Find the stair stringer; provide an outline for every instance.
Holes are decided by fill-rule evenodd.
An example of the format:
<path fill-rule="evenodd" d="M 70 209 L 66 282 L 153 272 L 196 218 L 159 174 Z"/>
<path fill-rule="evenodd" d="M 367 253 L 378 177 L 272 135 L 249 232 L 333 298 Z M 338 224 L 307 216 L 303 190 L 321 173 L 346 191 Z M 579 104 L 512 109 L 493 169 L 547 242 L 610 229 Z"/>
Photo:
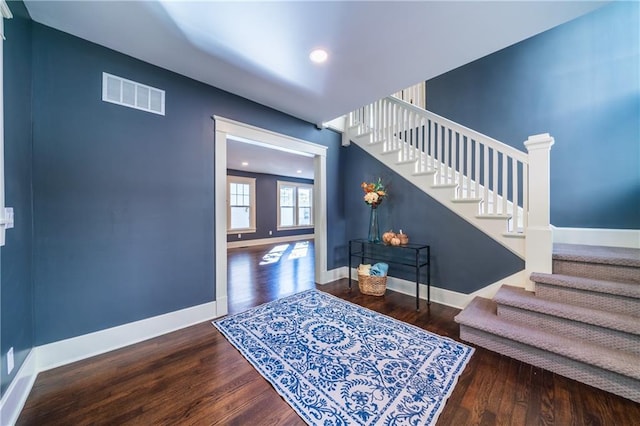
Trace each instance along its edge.
<path fill-rule="evenodd" d="M 439 171 L 416 173 L 415 163 L 420 159 L 418 151 L 416 150 L 415 160 L 400 160 L 398 155 L 400 151 L 392 148 L 403 142 L 400 140 L 390 143 L 384 140 L 377 140 L 372 142 L 372 132 L 355 129 L 350 129 L 351 136 L 350 140 L 356 144 L 379 161 L 396 172 L 409 182 L 490 237 L 519 257 L 525 260 L 525 235 L 521 233 L 508 232 L 508 221 L 512 219 L 510 215 L 482 215 L 475 213 L 480 211 L 479 205 L 484 201 L 480 198 L 474 201 L 457 198 L 458 185 L 450 184 L 451 185 L 436 184 L 434 177 Z M 385 151 L 385 147 L 391 148 Z M 475 205 L 475 209 L 469 205 Z"/>

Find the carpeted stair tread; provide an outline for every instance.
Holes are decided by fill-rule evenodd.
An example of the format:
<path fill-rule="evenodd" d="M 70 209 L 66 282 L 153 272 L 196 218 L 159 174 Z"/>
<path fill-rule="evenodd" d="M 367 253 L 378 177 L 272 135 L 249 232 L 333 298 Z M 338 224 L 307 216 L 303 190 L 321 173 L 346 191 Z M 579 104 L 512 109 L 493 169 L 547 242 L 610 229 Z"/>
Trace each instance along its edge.
<path fill-rule="evenodd" d="M 583 290 L 622 296 L 636 299 L 640 299 L 640 285 L 635 283 L 630 283 L 614 281 L 610 281 L 559 274 L 552 274 L 533 272 L 530 277 L 531 281 L 538 283 L 547 284 Z"/>
<path fill-rule="evenodd" d="M 623 314 L 610 312 L 564 303 L 542 299 L 537 297 L 534 293 L 519 287 L 503 285 L 498 291 L 493 299 L 497 304 L 511 306 L 517 308 L 580 322 L 614 330 L 625 332 L 640 336 L 640 324 L 638 318 Z"/>
<path fill-rule="evenodd" d="M 640 249 L 617 247 L 597 246 L 593 246 L 573 244 L 565 244 L 555 243 L 553 249 L 553 259 L 558 260 L 578 262 L 602 264 L 633 267 L 640 267 Z"/>
<path fill-rule="evenodd" d="M 640 356 L 589 343 L 578 339 L 573 339 L 563 335 L 547 332 L 522 324 L 509 323 L 502 320 L 497 316 L 497 303 L 493 300 L 476 297 L 470 303 L 462 312 L 454 318 L 457 323 L 505 338 L 519 342 L 587 364 L 591 365 L 635 379 L 640 381 Z"/>

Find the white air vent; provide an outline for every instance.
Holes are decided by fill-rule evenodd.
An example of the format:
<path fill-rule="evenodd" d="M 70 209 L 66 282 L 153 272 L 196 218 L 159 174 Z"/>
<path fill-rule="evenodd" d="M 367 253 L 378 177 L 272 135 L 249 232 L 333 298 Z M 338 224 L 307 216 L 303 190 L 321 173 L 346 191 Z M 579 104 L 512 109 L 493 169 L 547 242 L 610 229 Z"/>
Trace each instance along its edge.
<path fill-rule="evenodd" d="M 108 102 L 141 110 L 161 115 L 165 115 L 165 91 L 145 85 L 103 72 L 103 83 L 102 100 Z"/>

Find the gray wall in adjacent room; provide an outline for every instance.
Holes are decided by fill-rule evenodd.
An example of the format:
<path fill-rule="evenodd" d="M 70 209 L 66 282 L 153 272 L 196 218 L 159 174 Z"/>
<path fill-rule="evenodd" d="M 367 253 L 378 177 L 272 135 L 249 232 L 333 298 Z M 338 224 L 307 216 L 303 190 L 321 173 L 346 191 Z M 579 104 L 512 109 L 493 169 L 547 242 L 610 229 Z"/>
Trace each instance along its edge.
<path fill-rule="evenodd" d="M 84 334 L 215 300 L 214 201 L 214 123 L 211 117 L 217 115 L 327 146 L 327 181 L 329 269 L 338 266 L 333 248 L 342 243 L 344 226 L 339 198 L 338 171 L 340 136 L 331 130 L 319 130 L 313 125 L 247 100 L 41 25 L 33 23 L 34 140 L 33 157 L 35 221 L 35 333 L 37 345 Z M 166 90 L 166 116 L 159 116 L 101 101 L 102 71 Z"/>
<path fill-rule="evenodd" d="M 284 181 L 309 184 L 313 185 L 314 181 L 310 179 L 294 178 L 262 173 L 254 173 L 237 170 L 227 169 L 227 175 L 256 178 L 256 232 L 242 234 L 240 239 L 236 233 L 227 235 L 227 242 L 299 235 L 310 234 L 314 233 L 314 228 L 279 230 L 277 228 L 278 189 L 277 186 L 278 181 Z M 269 231 L 272 231 L 272 235 L 269 235 Z"/>
<path fill-rule="evenodd" d="M 14 228 L 7 230 L 5 246 L 0 249 L 0 299 L 1 303 L 0 312 L 1 393 L 3 396 L 34 344 L 32 266 L 32 202 L 31 181 L 32 177 L 31 158 L 32 137 L 31 104 L 32 87 L 31 82 L 31 23 L 23 3 L 12 3 L 11 8 L 14 18 L 4 22 L 6 40 L 3 44 L 4 54 L 4 155 L 5 201 L 6 206 L 14 208 Z M 14 351 L 14 368 L 9 376 L 7 369 L 7 352 L 12 346 Z"/>
<path fill-rule="evenodd" d="M 556 139 L 551 151 L 551 221 L 553 225 L 563 227 L 639 229 L 640 223 L 640 2 L 614 2 L 582 17 L 433 79 L 427 82 L 427 104 L 429 110 L 486 134 L 524 151 L 523 141 L 530 135 L 549 132 Z"/>
<path fill-rule="evenodd" d="M 381 177 L 389 195 L 378 208 L 380 232 L 391 229 L 397 232 L 402 229 L 413 242 L 431 245 L 432 267 L 432 284 L 441 288 L 467 294 L 491 284 L 524 268 L 524 262 L 518 257 L 419 189 L 356 145 L 352 143 L 341 158 L 344 163 L 344 197 L 345 209 L 350 212 L 347 227 L 347 239 L 367 238 L 370 209 L 363 200 L 362 182 L 372 182 Z M 391 264 L 389 275 L 415 281 L 414 269 L 404 269 Z M 420 282 L 426 282 L 424 273 Z M 354 268 L 359 260 L 354 258 Z"/>

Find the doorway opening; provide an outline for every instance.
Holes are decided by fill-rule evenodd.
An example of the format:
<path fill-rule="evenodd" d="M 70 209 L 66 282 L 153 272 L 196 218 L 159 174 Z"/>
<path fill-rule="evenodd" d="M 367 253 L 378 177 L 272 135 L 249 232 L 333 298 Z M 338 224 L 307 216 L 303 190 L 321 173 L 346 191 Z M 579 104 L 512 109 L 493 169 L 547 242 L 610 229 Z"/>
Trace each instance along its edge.
<path fill-rule="evenodd" d="M 227 144 L 230 139 L 246 141 L 273 149 L 309 156 L 313 158 L 314 181 L 313 194 L 314 239 L 313 243 L 314 251 L 313 267 L 314 271 L 314 281 L 322 283 L 326 281 L 323 277 L 327 276 L 326 247 L 326 147 L 299 139 L 221 117 L 213 116 L 216 124 L 215 143 L 215 249 L 216 256 L 215 265 L 215 286 L 216 316 L 226 315 L 228 311 L 228 302 L 227 237 Z"/>

